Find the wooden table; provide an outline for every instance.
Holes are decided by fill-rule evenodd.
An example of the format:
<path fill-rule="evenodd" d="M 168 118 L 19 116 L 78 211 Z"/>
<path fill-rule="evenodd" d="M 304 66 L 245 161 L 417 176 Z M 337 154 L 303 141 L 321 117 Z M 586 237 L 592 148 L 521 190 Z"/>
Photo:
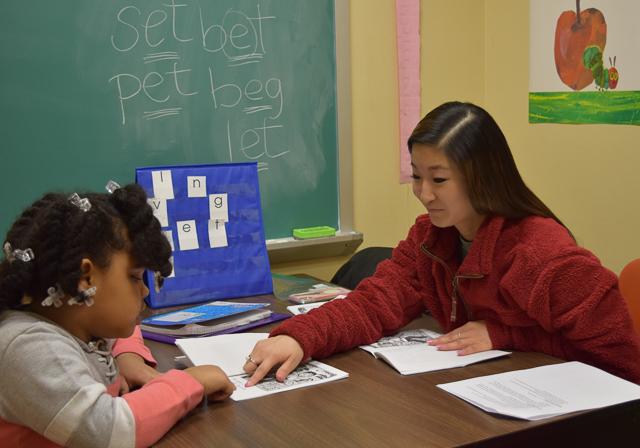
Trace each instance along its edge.
<path fill-rule="evenodd" d="M 156 446 L 171 447 L 420 447 L 484 446 L 488 447 L 609 446 L 636 446 L 640 441 L 640 401 L 535 422 L 531 422 L 489 414 L 436 387 L 437 384 L 556 363 L 561 360 L 542 354 L 514 352 L 511 356 L 456 369 L 406 376 L 402 376 L 384 362 L 359 349 L 328 357 L 324 362 L 349 373 L 348 379 L 239 402 L 210 403 L 201 405 L 175 426 Z M 173 369 L 173 357 L 180 351 L 174 346 L 147 340 L 161 370 Z M 438 330 L 438 325 L 429 317 L 425 316 L 409 324 L 408 328 L 426 328 Z M 261 296 L 262 300 L 271 300 L 273 309 L 280 312 L 289 304 L 269 296 Z M 258 331 L 267 332 L 271 327 L 262 327 Z"/>

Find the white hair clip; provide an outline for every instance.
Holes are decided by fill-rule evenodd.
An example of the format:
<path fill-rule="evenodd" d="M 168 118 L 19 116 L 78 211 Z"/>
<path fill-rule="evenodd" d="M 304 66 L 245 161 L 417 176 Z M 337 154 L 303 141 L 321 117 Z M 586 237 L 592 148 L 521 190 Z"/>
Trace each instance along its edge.
<path fill-rule="evenodd" d="M 5 257 L 8 261 L 12 261 L 10 259 L 12 256 L 12 247 L 10 243 L 9 242 L 5 242 L 5 243 L 3 246 L 3 252 L 4 250 Z"/>
<path fill-rule="evenodd" d="M 24 262 L 28 262 L 35 259 L 35 255 L 31 248 L 23 249 L 13 249 L 9 242 L 5 242 L 3 249 L 6 258 L 10 263 L 17 259 Z"/>
<path fill-rule="evenodd" d="M 56 286 L 49 287 L 47 290 L 48 295 L 41 303 L 42 306 L 47 307 L 52 305 L 56 308 L 60 308 L 63 304 L 62 299 L 65 295 L 61 287 L 57 284 Z"/>
<path fill-rule="evenodd" d="M 82 305 L 84 304 L 89 307 L 93 305 L 94 301 L 93 297 L 95 295 L 97 288 L 94 286 L 79 292 L 78 295 L 69 299 L 67 303 L 70 305 Z"/>
<path fill-rule="evenodd" d="M 74 193 L 68 197 L 68 199 L 71 203 L 79 208 L 84 212 L 86 212 L 90 210 L 91 209 L 91 205 L 90 201 L 86 198 L 80 198 L 80 196 L 76 193 Z"/>
<path fill-rule="evenodd" d="M 109 180 L 105 187 L 106 191 L 111 194 L 112 194 L 118 189 L 122 187 L 116 182 L 112 180 Z"/>

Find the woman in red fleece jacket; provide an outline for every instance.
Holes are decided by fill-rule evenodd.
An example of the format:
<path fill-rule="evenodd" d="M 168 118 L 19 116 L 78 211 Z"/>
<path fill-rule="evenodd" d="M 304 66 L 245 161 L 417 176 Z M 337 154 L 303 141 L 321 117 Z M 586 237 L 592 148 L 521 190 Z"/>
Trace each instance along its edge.
<path fill-rule="evenodd" d="M 281 364 L 275 376 L 282 381 L 303 359 L 320 358 L 364 344 L 370 344 L 383 336 L 392 334 L 428 309 L 447 334 L 431 342 L 440 349 L 468 354 L 491 349 L 503 349 L 543 352 L 560 358 L 588 363 L 640 384 L 640 339 L 634 331 L 627 307 L 618 289 L 616 274 L 603 267 L 592 253 L 577 246 L 571 234 L 551 211 L 522 181 L 503 133 L 490 115 L 480 107 L 466 103 L 452 102 L 443 104 L 427 114 L 414 130 L 408 142 L 412 163 L 414 193 L 429 213 L 418 218 L 405 239 L 394 249 L 392 258 L 381 263 L 373 276 L 365 280 L 344 300 L 331 302 L 308 314 L 294 317 L 274 330 L 270 338 L 256 344 L 244 369 L 253 374 L 247 385 L 254 385 L 274 366 Z"/>

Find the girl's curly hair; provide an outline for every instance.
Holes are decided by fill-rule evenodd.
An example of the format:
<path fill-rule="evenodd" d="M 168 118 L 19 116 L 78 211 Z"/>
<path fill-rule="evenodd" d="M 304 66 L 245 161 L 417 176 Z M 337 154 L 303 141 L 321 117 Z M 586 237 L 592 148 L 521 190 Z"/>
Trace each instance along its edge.
<path fill-rule="evenodd" d="M 138 265 L 168 276 L 172 269 L 170 261 L 171 247 L 161 230 L 159 221 L 155 218 L 144 191 L 139 185 L 131 184 L 115 190 L 112 194 L 81 193 L 80 196 L 89 200 L 91 207 L 86 213 L 68 200 L 68 194 L 48 193 L 24 210 L 9 230 L 5 241 L 14 249 L 32 248 L 36 259 L 26 262 L 17 258 L 10 260 L 4 258 L 0 264 L 0 311 L 18 307 L 26 294 L 38 302 L 45 298 L 49 287 L 59 285 L 66 294 L 74 296 L 78 293 L 77 286 L 81 276 L 81 260 L 86 257 L 103 269 L 108 266 L 113 252 L 127 250 Z"/>

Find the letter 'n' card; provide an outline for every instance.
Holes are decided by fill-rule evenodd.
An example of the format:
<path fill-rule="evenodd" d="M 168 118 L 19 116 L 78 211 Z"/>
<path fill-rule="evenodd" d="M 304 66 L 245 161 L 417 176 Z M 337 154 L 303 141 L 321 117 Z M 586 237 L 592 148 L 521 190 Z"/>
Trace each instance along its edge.
<path fill-rule="evenodd" d="M 173 273 L 162 281 L 155 273 L 147 271 L 145 276 L 150 292 L 147 302 L 153 308 L 157 308 L 230 298 L 267 294 L 273 291 L 263 225 L 257 169 L 257 163 L 233 163 L 227 164 L 155 167 L 136 168 L 136 182 L 142 186 L 148 195 L 148 201 L 172 248 Z"/>

